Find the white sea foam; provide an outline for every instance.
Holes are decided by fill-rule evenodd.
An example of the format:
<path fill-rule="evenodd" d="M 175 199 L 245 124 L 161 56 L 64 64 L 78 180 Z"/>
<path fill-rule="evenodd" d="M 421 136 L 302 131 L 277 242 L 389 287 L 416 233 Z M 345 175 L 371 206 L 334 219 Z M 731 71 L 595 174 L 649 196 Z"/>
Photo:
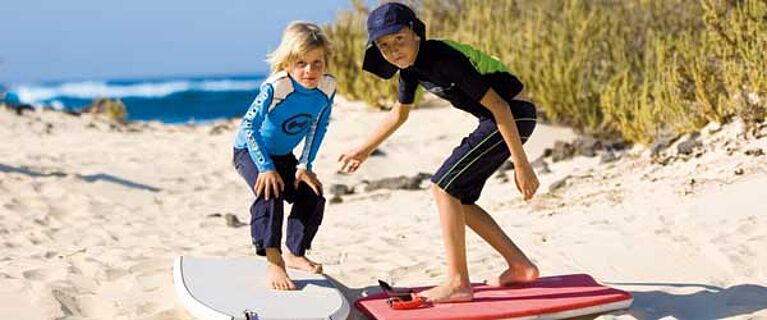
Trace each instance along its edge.
<path fill-rule="evenodd" d="M 15 87 L 21 101 L 33 104 L 50 101 L 60 98 L 72 98 L 91 99 L 99 97 L 120 98 L 130 97 L 159 98 L 173 94 L 188 91 L 209 91 L 213 92 L 234 91 L 245 91 L 258 89 L 261 80 L 205 79 L 201 80 L 182 80 L 128 83 L 122 83 L 116 84 L 107 82 L 91 81 L 68 82 L 52 85 L 32 85 Z"/>

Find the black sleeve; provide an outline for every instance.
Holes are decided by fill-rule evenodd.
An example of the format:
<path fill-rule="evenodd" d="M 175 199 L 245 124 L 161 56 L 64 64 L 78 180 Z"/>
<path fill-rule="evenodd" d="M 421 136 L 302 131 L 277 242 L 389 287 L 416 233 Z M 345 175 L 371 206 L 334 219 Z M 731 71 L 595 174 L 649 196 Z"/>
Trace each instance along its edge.
<path fill-rule="evenodd" d="M 405 69 L 399 71 L 398 101 L 402 104 L 411 104 L 414 102 L 416 89 L 418 85 L 417 77 L 410 71 Z"/>
<path fill-rule="evenodd" d="M 473 100 L 479 102 L 491 87 L 485 79 L 475 68 L 468 58 L 456 51 L 455 54 L 447 54 L 439 64 L 438 69 L 445 81 L 448 81 L 464 93 Z"/>

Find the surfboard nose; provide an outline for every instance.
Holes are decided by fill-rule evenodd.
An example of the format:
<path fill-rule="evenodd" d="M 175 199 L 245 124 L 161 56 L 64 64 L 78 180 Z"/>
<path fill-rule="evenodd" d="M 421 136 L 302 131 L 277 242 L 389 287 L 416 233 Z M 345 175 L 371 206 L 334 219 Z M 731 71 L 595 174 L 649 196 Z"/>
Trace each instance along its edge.
<path fill-rule="evenodd" d="M 296 283 L 297 290 L 289 291 L 279 291 L 271 289 L 266 283 L 268 269 L 265 261 L 257 258 L 228 258 L 212 257 L 204 258 L 180 256 L 176 259 L 173 269 L 174 286 L 178 297 L 189 313 L 200 319 L 213 320 L 324 319 L 346 319 L 351 309 L 346 299 L 330 280 L 323 275 L 292 270 L 288 270 L 289 277 Z"/>

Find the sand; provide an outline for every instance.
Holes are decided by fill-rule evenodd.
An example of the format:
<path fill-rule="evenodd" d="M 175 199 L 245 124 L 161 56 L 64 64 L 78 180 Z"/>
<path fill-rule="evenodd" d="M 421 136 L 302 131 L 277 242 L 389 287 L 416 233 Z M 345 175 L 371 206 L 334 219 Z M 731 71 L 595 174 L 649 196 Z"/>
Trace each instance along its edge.
<path fill-rule="evenodd" d="M 175 295 L 171 278 L 172 260 L 179 255 L 233 257 L 252 256 L 248 226 L 229 227 L 224 216 L 231 214 L 247 223 L 251 195 L 231 164 L 231 146 L 239 119 L 204 124 L 171 126 L 158 123 L 134 123 L 124 127 L 87 114 L 77 117 L 54 111 L 27 112 L 19 116 L 8 110 L 0 110 L 0 319 L 192 319 Z M 542 274 L 589 273 L 602 282 L 632 292 L 636 298 L 631 310 L 603 315 L 598 319 L 767 319 L 767 157 L 755 150 L 767 151 L 767 138 L 741 138 L 742 123 L 706 127 L 698 138 L 703 144 L 690 156 L 677 156 L 674 144 L 654 162 L 647 147 L 637 146 L 618 153 L 620 160 L 602 164 L 599 157 L 580 157 L 555 163 L 547 159 L 551 172 L 538 174 L 542 185 L 535 199 L 523 202 L 509 176 L 489 179 L 479 202 L 540 267 Z M 435 284 L 445 278 L 445 263 L 438 220 L 428 181 L 423 181 L 422 190 L 378 190 L 365 193 L 363 181 L 434 171 L 465 134 L 476 125 L 472 117 L 452 108 L 439 107 L 414 110 L 408 122 L 380 148 L 386 155 L 371 158 L 356 175 L 339 175 L 336 161 L 341 152 L 362 141 L 384 115 L 339 98 L 326 141 L 314 166 L 328 193 L 332 183 L 353 186 L 356 193 L 343 197 L 343 202 L 327 206 L 324 221 L 309 256 L 323 263 L 327 274 L 337 280 L 350 300 L 374 288 L 376 278 L 402 286 Z M 476 236 L 468 231 L 468 259 L 472 280 L 481 281 L 505 269 L 503 260 Z M 532 162 L 557 140 L 571 141 L 576 136 L 571 130 L 541 124 L 525 147 Z M 365 319 L 357 311 L 351 319 Z"/>

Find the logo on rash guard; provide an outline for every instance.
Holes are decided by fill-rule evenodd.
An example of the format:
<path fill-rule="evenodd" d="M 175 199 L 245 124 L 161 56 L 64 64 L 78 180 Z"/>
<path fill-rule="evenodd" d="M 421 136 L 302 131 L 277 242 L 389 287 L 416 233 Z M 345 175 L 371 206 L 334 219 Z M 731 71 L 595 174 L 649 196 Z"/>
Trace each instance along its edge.
<path fill-rule="evenodd" d="M 310 125 L 312 118 L 310 114 L 298 114 L 288 119 L 282 123 L 282 128 L 285 133 L 291 135 L 295 135 L 300 133 L 304 131 Z"/>
<path fill-rule="evenodd" d="M 427 81 L 422 81 L 423 86 L 430 92 L 438 96 L 443 97 L 455 87 L 455 83 L 451 83 L 448 85 L 439 85 L 439 84 Z"/>

